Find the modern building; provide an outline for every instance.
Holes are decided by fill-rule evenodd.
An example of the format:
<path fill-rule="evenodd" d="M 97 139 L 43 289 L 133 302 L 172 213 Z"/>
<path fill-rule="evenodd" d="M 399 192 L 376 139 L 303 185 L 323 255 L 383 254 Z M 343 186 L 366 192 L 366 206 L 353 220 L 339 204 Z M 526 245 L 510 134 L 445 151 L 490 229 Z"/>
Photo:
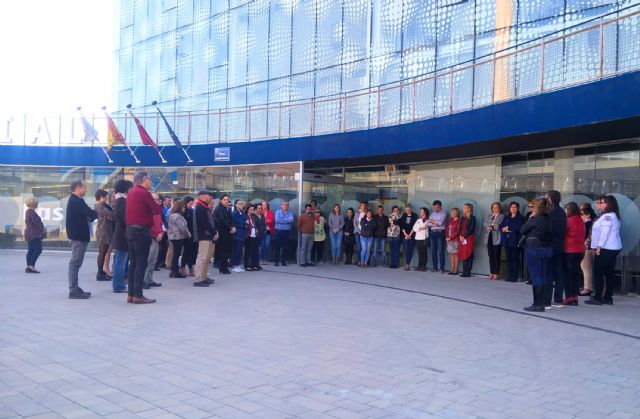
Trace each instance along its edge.
<path fill-rule="evenodd" d="M 41 198 L 52 239 L 64 239 L 61 217 L 69 181 L 82 176 L 95 188 L 112 185 L 114 179 L 132 174 L 136 167 L 147 167 L 154 175 L 160 191 L 176 195 L 190 193 L 204 186 L 250 200 L 292 199 L 296 204 L 314 198 L 326 212 L 336 202 L 347 208 L 366 198 L 371 204 L 427 206 L 433 199 L 441 199 L 447 208 L 472 202 L 481 220 L 494 202 L 519 202 L 524 212 L 527 200 L 553 188 L 562 192 L 564 202 L 591 202 L 601 193 L 615 193 L 622 207 L 624 251 L 618 262 L 623 288 L 639 291 L 640 247 L 640 105 L 636 98 L 640 83 L 640 0 L 218 0 L 142 1 L 121 1 L 116 57 L 118 72 L 116 121 L 141 161 L 138 165 L 121 146 L 113 149 L 111 164 L 98 147 L 80 143 L 83 133 L 78 117 L 45 119 L 14 118 L 7 122 L 4 152 L 0 157 L 1 209 L 6 241 L 21 241 L 22 200 L 33 193 Z M 136 127 L 125 109 L 129 103 L 162 149 L 166 164 L 148 147 L 142 146 Z M 175 146 L 151 102 L 156 101 L 194 161 Z M 489 269 L 481 239 L 478 243 L 475 270 L 481 274 Z M 104 138 L 104 117 L 89 118 Z"/>

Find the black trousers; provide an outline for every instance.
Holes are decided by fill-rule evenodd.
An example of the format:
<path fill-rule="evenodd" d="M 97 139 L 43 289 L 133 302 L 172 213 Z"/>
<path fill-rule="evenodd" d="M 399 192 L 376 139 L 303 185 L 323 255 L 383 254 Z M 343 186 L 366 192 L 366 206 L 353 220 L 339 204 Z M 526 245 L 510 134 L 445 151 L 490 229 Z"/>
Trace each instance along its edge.
<path fill-rule="evenodd" d="M 164 232 L 161 240 L 159 243 L 158 255 L 156 263 L 156 268 L 165 263 L 166 256 L 168 251 L 168 239 L 167 234 L 168 233 Z"/>
<path fill-rule="evenodd" d="M 466 276 L 471 275 L 471 271 L 473 266 L 473 257 L 474 259 L 473 253 L 469 258 L 463 261 L 462 262 L 462 274 Z"/>
<path fill-rule="evenodd" d="M 594 255 L 593 266 L 594 299 L 599 300 L 612 300 L 614 284 L 614 278 L 613 278 L 616 260 L 616 259 L 621 250 L 616 250 L 600 249 L 600 255 Z"/>
<path fill-rule="evenodd" d="M 552 256 L 549 262 L 549 270 L 547 283 L 545 285 L 545 305 L 550 306 L 553 298 L 553 302 L 559 304 L 563 304 L 564 284 L 564 252 L 559 250 L 554 249 Z"/>
<path fill-rule="evenodd" d="M 217 264 L 219 272 L 227 272 L 229 260 L 231 256 L 233 243 L 233 238 L 229 233 L 224 235 L 220 235 L 218 240 L 215 244 L 214 255 L 214 260 Z"/>
<path fill-rule="evenodd" d="M 133 297 L 143 298 L 142 288 L 145 272 L 147 267 L 150 248 L 152 240 L 149 229 L 141 227 L 126 226 L 125 236 L 127 240 L 129 256 L 129 267 L 127 276 L 128 282 L 128 295 Z"/>
<path fill-rule="evenodd" d="M 184 241 L 184 245 L 182 253 L 182 257 L 180 265 L 181 268 L 185 268 L 187 266 L 191 269 L 195 264 L 197 255 L 198 243 L 193 241 L 193 239 L 187 239 Z"/>
<path fill-rule="evenodd" d="M 171 270 L 173 273 L 178 272 L 179 266 L 179 259 L 182 252 L 185 241 L 186 240 L 182 239 L 180 240 L 171 240 L 172 245 L 174 250 L 172 259 Z"/>
<path fill-rule="evenodd" d="M 325 243 L 324 241 L 314 241 L 312 246 L 311 255 L 311 260 L 316 263 L 321 262 L 323 259 L 323 255 L 324 251 Z"/>
<path fill-rule="evenodd" d="M 345 264 L 352 264 L 353 262 L 354 247 L 354 243 L 343 243 L 343 245 L 345 253 Z"/>
<path fill-rule="evenodd" d="M 565 253 L 564 261 L 565 265 L 565 298 L 570 299 L 578 297 L 582 278 L 580 265 L 585 253 Z"/>
<path fill-rule="evenodd" d="M 487 244 L 488 257 L 489 255 L 490 273 L 497 275 L 500 273 L 500 269 L 501 245 L 493 245 L 491 235 Z"/>
<path fill-rule="evenodd" d="M 104 264 L 106 257 L 108 250 L 109 252 L 110 245 L 108 244 L 102 244 L 98 246 L 99 253 L 98 251 L 97 263 L 98 273 L 99 275 L 104 273 Z"/>
<path fill-rule="evenodd" d="M 275 263 L 287 263 L 290 257 L 290 236 L 291 232 L 288 230 L 276 230 L 275 239 Z"/>
<path fill-rule="evenodd" d="M 507 281 L 514 282 L 518 281 L 520 266 L 520 249 L 517 247 L 505 247 L 507 256 L 508 272 Z"/>
<path fill-rule="evenodd" d="M 259 243 L 258 238 L 248 237 L 244 243 L 244 268 L 257 268 L 259 265 Z"/>
<path fill-rule="evenodd" d="M 418 256 L 418 269 L 422 270 L 426 270 L 428 259 L 428 253 L 427 240 L 415 240 L 415 245 L 417 250 Z"/>

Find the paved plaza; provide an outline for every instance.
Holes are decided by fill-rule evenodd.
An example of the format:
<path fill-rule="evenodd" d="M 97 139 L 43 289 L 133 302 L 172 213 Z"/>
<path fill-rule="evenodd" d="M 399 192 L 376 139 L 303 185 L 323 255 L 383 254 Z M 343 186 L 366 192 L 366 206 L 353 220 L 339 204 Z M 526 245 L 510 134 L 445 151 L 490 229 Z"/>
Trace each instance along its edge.
<path fill-rule="evenodd" d="M 159 302 L 153 305 L 126 305 L 126 295 L 111 293 L 110 283 L 95 281 L 95 255 L 88 255 L 81 271 L 81 286 L 94 294 L 87 301 L 67 299 L 67 253 L 45 252 L 37 263 L 42 275 L 24 274 L 24 251 L 0 251 L 0 418 L 20 417 L 273 418 L 474 418 L 640 418 L 640 297 L 616 297 L 614 306 L 594 307 L 582 305 L 531 315 L 521 309 L 531 303 L 531 287 L 478 277 L 469 279 L 380 268 L 323 265 L 311 268 L 265 266 L 265 272 L 220 276 L 215 273 L 216 284 L 209 288 L 193 288 L 189 279 L 169 279 L 167 270 L 155 274 L 162 287 L 145 292 Z"/>

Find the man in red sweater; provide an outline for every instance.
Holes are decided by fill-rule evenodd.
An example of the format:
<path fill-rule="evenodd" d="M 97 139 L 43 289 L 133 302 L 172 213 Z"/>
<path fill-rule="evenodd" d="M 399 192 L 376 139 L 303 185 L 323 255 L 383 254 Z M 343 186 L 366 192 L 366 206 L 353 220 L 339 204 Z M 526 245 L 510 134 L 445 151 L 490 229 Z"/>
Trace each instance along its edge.
<path fill-rule="evenodd" d="M 146 172 L 138 172 L 134 177 L 134 188 L 127 194 L 126 221 L 126 237 L 128 245 L 130 264 L 128 274 L 128 297 L 127 302 L 138 304 L 155 303 L 156 300 L 144 297 L 142 291 L 145 272 L 147 266 L 152 237 L 151 230 L 154 226 L 154 215 L 160 215 L 161 211 L 160 205 L 154 200 L 149 190 L 152 186 L 152 181 Z"/>

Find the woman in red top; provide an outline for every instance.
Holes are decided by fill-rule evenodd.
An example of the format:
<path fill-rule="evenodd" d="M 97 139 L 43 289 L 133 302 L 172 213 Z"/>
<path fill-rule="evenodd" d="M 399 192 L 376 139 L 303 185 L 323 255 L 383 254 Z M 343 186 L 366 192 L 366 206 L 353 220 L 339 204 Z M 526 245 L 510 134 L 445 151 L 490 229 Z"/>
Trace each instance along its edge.
<path fill-rule="evenodd" d="M 268 264 L 270 257 L 270 244 L 272 236 L 275 235 L 275 219 L 274 212 L 271 210 L 267 201 L 262 201 L 261 205 L 262 207 L 262 211 L 265 217 L 266 227 L 266 231 L 264 235 L 261 239 L 261 244 L 260 249 L 261 255 L 260 254 L 261 264 Z"/>
<path fill-rule="evenodd" d="M 470 203 L 465 203 L 463 207 L 463 217 L 461 221 L 460 244 L 458 254 L 459 258 L 463 263 L 463 271 L 460 277 L 470 277 L 473 263 L 474 234 L 475 230 L 476 220 L 473 214 L 473 205 Z"/>
<path fill-rule="evenodd" d="M 450 263 L 451 267 L 449 275 L 458 275 L 458 254 L 460 242 L 460 212 L 458 208 L 455 207 L 450 209 L 450 217 L 445 229 L 446 247 L 450 257 Z"/>
<path fill-rule="evenodd" d="M 585 248 L 585 225 L 579 214 L 579 207 L 575 202 L 571 202 L 564 206 L 567 217 L 567 221 L 564 239 L 565 265 L 566 278 L 565 285 L 565 297 L 563 301 L 563 305 L 578 305 L 578 301 L 580 288 L 580 265 L 584 256 Z"/>

